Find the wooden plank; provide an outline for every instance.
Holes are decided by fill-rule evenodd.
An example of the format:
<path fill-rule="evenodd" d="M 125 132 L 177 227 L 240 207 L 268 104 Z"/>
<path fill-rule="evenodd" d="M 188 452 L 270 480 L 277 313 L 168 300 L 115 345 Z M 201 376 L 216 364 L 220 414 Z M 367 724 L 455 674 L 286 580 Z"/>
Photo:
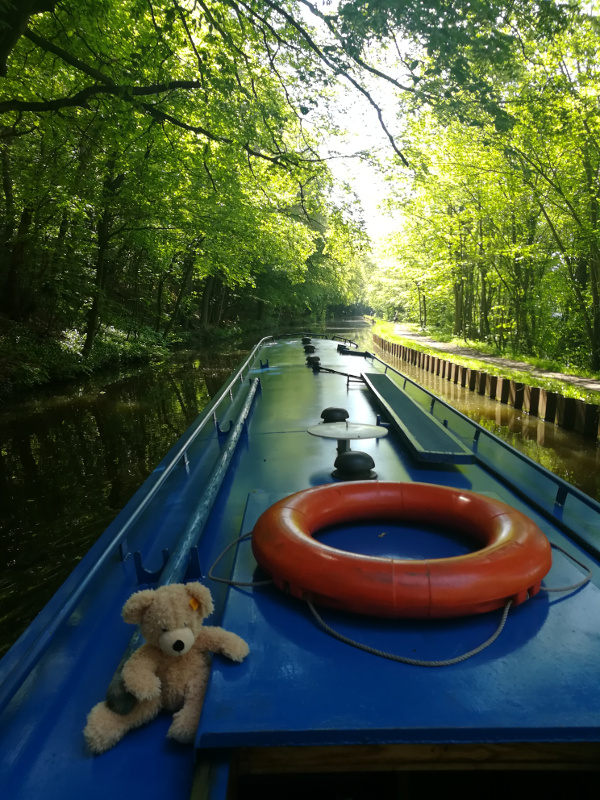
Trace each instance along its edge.
<path fill-rule="evenodd" d="M 600 771 L 600 743 L 524 743 L 475 744 L 403 744 L 301 747 L 248 747 L 237 750 L 236 761 L 240 775 L 342 772 L 435 770 L 557 770 Z"/>

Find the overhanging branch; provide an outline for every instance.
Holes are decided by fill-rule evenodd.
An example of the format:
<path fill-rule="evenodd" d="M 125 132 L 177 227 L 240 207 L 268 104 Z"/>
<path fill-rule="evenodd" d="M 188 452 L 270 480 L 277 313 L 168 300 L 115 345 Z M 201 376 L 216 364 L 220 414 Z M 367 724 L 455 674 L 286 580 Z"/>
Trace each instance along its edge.
<path fill-rule="evenodd" d="M 13 0 L 13 2 L 7 2 L 0 4 L 0 76 L 4 77 L 7 73 L 7 60 L 15 45 L 26 30 L 31 16 L 42 13 L 53 11 L 57 0 Z"/>
<path fill-rule="evenodd" d="M 103 84 L 110 85 L 115 85 L 114 81 L 99 70 L 87 64 L 53 43 L 28 29 L 23 35 L 39 47 L 58 56 L 61 60 L 93 78 Z"/>
<path fill-rule="evenodd" d="M 11 100 L 0 102 L 0 114 L 15 111 L 25 111 L 38 112 L 55 111 L 70 107 L 87 107 L 88 101 L 95 96 L 106 94 L 118 96 L 126 100 L 137 97 L 164 93 L 179 89 L 192 89 L 201 88 L 200 82 L 194 81 L 175 80 L 164 83 L 155 84 L 147 86 L 137 86 L 110 84 L 102 83 L 89 86 L 68 97 L 56 98 L 52 100 L 33 101 Z"/>
<path fill-rule="evenodd" d="M 399 157 L 405 166 L 409 167 L 408 161 L 398 147 L 393 136 L 388 129 L 383 119 L 383 114 L 381 109 L 375 101 L 368 90 L 363 87 L 350 73 L 339 64 L 331 60 L 323 51 L 304 27 L 298 23 L 294 17 L 277 3 L 272 0 L 263 0 L 273 11 L 280 15 L 298 32 L 308 45 L 324 64 L 336 74 L 342 75 L 350 82 L 352 86 L 364 96 L 376 112 L 382 129 L 386 135 L 394 151 Z"/>

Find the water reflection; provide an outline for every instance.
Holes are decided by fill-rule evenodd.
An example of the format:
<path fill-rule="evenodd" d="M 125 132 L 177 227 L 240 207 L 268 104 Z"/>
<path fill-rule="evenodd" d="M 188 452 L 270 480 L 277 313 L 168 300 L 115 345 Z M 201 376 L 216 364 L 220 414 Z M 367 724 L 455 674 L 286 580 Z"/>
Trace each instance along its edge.
<path fill-rule="evenodd" d="M 0 417 L 0 613 L 0 653 L 9 646 L 53 594 L 87 550 L 219 388 L 243 355 L 237 351 L 216 356 L 183 354 L 168 364 L 141 369 L 111 378 L 96 378 L 57 395 L 39 392 L 29 401 L 4 409 Z"/>
<path fill-rule="evenodd" d="M 586 439 L 582 436 L 531 416 L 520 410 L 465 389 L 459 385 L 400 360 L 389 357 L 388 361 L 397 369 L 512 446 L 549 470 L 578 488 L 596 500 L 600 500 L 600 449 L 597 443 Z"/>
<path fill-rule="evenodd" d="M 119 511 L 251 349 L 262 336 L 250 333 L 236 348 L 180 353 L 164 364 L 135 369 L 121 374 L 95 376 L 64 391 L 41 389 L 24 401 L 2 407 L 0 415 L 0 632 L 0 655 L 8 648 L 41 609 Z M 331 337 L 336 333 L 360 343 L 362 348 L 371 347 L 371 328 L 367 325 L 357 332 L 355 322 L 322 331 Z"/>

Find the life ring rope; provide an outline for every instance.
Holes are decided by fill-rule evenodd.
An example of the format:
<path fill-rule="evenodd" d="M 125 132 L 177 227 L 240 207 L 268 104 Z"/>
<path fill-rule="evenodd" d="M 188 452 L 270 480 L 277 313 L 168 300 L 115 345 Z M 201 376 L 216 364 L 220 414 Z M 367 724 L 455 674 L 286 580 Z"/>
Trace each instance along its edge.
<path fill-rule="evenodd" d="M 555 593 L 569 591 L 574 591 L 582 587 L 591 581 L 592 577 L 592 570 L 586 565 L 571 554 L 561 547 L 551 542 L 551 548 L 561 553 L 584 570 L 588 574 L 579 581 L 564 587 L 541 587 L 540 592 Z"/>
<path fill-rule="evenodd" d="M 249 541 L 252 536 L 252 531 L 240 536 L 228 544 L 217 557 L 208 571 L 206 576 L 211 580 L 237 587 L 255 587 L 273 585 L 275 581 L 268 579 L 257 581 L 247 581 L 243 582 L 224 578 L 214 575 L 214 569 L 228 551 L 243 541 Z M 583 569 L 588 574 L 579 581 L 562 587 L 548 587 L 542 586 L 539 592 L 556 593 L 568 591 L 574 591 L 582 587 L 591 581 L 593 574 L 591 569 L 561 547 L 551 542 L 551 548 L 561 553 Z"/>
<path fill-rule="evenodd" d="M 242 582 L 220 577 L 214 575 L 214 570 L 217 565 L 229 550 L 233 548 L 243 541 L 248 540 L 252 537 L 252 531 L 240 536 L 228 544 L 217 557 L 208 571 L 207 576 L 210 580 L 237 587 L 255 587 L 269 585 L 274 583 L 272 579 Z"/>
<path fill-rule="evenodd" d="M 464 661 L 478 654 L 494 643 L 503 631 L 513 601 L 509 600 L 504 608 L 500 621 L 494 633 L 487 640 L 477 647 L 460 656 L 454 657 L 450 659 L 430 661 L 410 658 L 390 653 L 359 642 L 338 632 L 325 622 L 310 600 L 304 598 L 318 623 L 326 633 L 343 642 L 373 655 L 397 662 L 415 666 L 430 667 L 437 667 L 450 666 Z M 592 572 L 590 568 L 558 545 L 551 543 L 551 547 L 561 553 L 584 570 L 588 574 L 579 581 L 563 587 L 542 587 L 539 592 L 554 593 L 577 590 L 587 584 L 592 579 Z"/>
<path fill-rule="evenodd" d="M 510 609 L 513 604 L 513 600 L 508 600 L 502 613 L 500 621 L 493 635 L 480 645 L 464 654 L 450 659 L 432 661 L 415 659 L 393 654 L 356 641 L 336 631 L 324 621 L 312 603 L 305 598 L 310 610 L 320 626 L 330 635 L 343 642 L 373 655 L 404 664 L 425 667 L 437 667 L 450 666 L 464 661 L 478 654 L 494 643 L 503 631 Z"/>
<path fill-rule="evenodd" d="M 442 660 L 428 660 L 416 659 L 398 655 L 365 644 L 344 635 L 337 631 L 324 621 L 312 602 L 306 596 L 304 599 L 318 625 L 329 635 L 344 643 L 375 656 L 412 666 L 431 667 L 442 667 L 457 664 L 477 655 L 494 643 L 504 629 L 513 601 L 509 599 L 504 608 L 498 625 L 494 633 L 485 641 L 475 648 L 459 656 Z M 241 588 L 252 587 L 260 587 L 274 584 L 273 580 L 249 581 L 237 581 L 220 577 L 214 575 L 214 571 L 217 565 L 228 551 L 242 542 L 251 539 L 252 532 L 242 535 L 227 545 L 214 561 L 207 574 L 208 579 Z M 563 587 L 541 587 L 540 592 L 553 593 L 577 590 L 587 584 L 592 579 L 592 572 L 590 568 L 567 551 L 558 545 L 551 543 L 551 548 L 561 553 L 584 570 L 588 574 L 579 581 Z"/>

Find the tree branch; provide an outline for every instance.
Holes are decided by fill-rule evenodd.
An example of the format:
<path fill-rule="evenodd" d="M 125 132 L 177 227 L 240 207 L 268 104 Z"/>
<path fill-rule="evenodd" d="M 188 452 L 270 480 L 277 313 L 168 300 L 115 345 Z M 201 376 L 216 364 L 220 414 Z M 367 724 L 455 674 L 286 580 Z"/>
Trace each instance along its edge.
<path fill-rule="evenodd" d="M 568 255 L 568 251 L 551 219 L 538 195 L 536 195 L 536 200 L 545 219 L 550 229 L 555 242 L 563 255 L 569 273 L 570 281 L 570 286 L 579 304 L 588 336 L 591 342 L 593 339 L 593 326 L 583 294 L 574 273 L 572 258 Z"/>
<path fill-rule="evenodd" d="M 290 165 L 301 166 L 308 163 L 321 163 L 322 159 L 302 159 L 294 153 L 283 152 L 274 156 L 269 155 L 253 148 L 247 143 L 238 143 L 229 138 L 215 135 L 202 126 L 191 125 L 149 104 L 143 103 L 139 106 L 158 121 L 166 121 L 190 132 L 202 135 L 211 140 L 219 143 L 238 146 L 252 156 L 268 161 L 276 166 L 287 170 Z"/>
<path fill-rule="evenodd" d="M 36 112 L 55 111 L 69 107 L 87 107 L 88 101 L 93 97 L 103 94 L 115 95 L 127 100 L 133 97 L 145 96 L 164 93 L 178 89 L 189 89 L 202 88 L 199 81 L 176 80 L 142 87 L 111 84 L 97 84 L 85 88 L 70 97 L 57 98 L 52 100 L 36 101 L 6 100 L 0 103 L 0 114 L 13 111 L 29 111 Z"/>
<path fill-rule="evenodd" d="M 387 128 L 383 119 L 383 115 L 381 109 L 372 97 L 370 93 L 345 69 L 339 64 L 333 62 L 325 54 L 310 35 L 307 30 L 294 19 L 294 17 L 272 0 L 263 0 L 267 6 L 280 15 L 298 32 L 308 45 L 324 64 L 335 73 L 343 76 L 364 96 L 376 112 L 382 129 L 386 135 L 393 149 L 406 167 L 409 167 L 409 163 L 397 146 L 394 138 Z"/>
<path fill-rule="evenodd" d="M 418 92 L 412 87 L 405 86 L 389 75 L 368 64 L 358 56 L 349 53 L 345 45 L 343 38 L 332 23 L 332 18 L 324 14 L 312 3 L 307 0 L 298 0 L 304 5 L 309 8 L 311 12 L 325 23 L 331 33 L 339 42 L 345 54 L 361 67 L 372 74 L 390 83 L 402 91 L 417 94 Z"/>
<path fill-rule="evenodd" d="M 7 73 L 7 60 L 14 47 L 27 28 L 30 16 L 54 10 L 57 0 L 19 0 L 15 2 L 2 3 L 0 7 L 0 76 L 5 77 Z"/>
<path fill-rule="evenodd" d="M 27 30 L 23 35 L 39 47 L 58 56 L 66 63 L 74 67 L 80 71 L 101 82 L 108 85 L 115 85 L 114 81 L 108 76 L 77 58 L 61 48 L 30 30 Z"/>

